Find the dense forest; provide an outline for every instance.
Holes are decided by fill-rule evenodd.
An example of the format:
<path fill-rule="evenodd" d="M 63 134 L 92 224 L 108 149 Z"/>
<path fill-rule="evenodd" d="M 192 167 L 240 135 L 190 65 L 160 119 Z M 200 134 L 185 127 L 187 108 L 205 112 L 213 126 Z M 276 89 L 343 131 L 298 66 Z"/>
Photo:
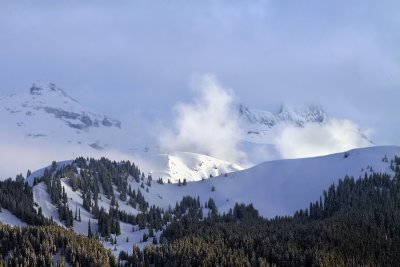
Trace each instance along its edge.
<path fill-rule="evenodd" d="M 0 266 L 54 266 L 52 265 L 65 266 L 67 262 L 73 266 L 116 266 L 115 260 L 110 251 L 104 248 L 97 240 L 76 234 L 72 231 L 55 225 L 47 226 L 25 227 L 13 227 L 0 224 L 0 252 L 2 256 L 0 259 Z"/>
<path fill-rule="evenodd" d="M 132 190 L 126 181 L 130 176 L 138 183 L 151 187 L 151 177 L 146 178 L 134 164 L 129 162 L 116 163 L 103 158 L 99 160 L 79 158 L 71 165 L 57 168 L 55 164 L 41 177 L 35 178 L 35 184 L 43 181 L 47 184 L 50 197 L 62 213 L 62 206 L 73 215 L 67 204 L 65 192 L 59 183 L 60 177 L 69 177 L 73 190 L 82 190 L 83 205 L 98 221 L 100 238 L 89 231 L 88 237 L 76 234 L 71 230 L 55 225 L 51 220 L 44 218 L 39 207 L 34 204 L 32 190 L 21 175 L 14 180 L 0 182 L 0 205 L 33 227 L 13 227 L 0 225 L 0 266 L 45 266 L 70 264 L 76 266 L 281 266 L 398 266 L 400 255 L 400 158 L 396 157 L 389 163 L 395 175 L 369 172 L 357 179 L 346 176 L 322 192 L 320 199 L 290 216 L 263 219 L 252 205 L 237 204 L 227 213 L 219 213 L 214 200 L 210 198 L 203 207 L 198 197 L 186 196 L 172 208 L 165 211 L 154 206 L 149 206 L 140 190 Z M 127 222 L 142 229 L 149 228 L 148 234 L 143 235 L 143 241 L 152 238 L 153 243 L 142 250 L 135 244 L 131 251 L 121 252 L 117 261 L 100 243 L 98 239 L 120 232 L 119 221 Z M 140 210 L 139 214 L 133 215 L 119 209 L 113 186 L 118 191 L 118 198 Z M 96 203 L 100 188 L 112 202 L 108 211 L 98 207 Z M 153 231 L 162 231 L 161 237 L 156 238 Z M 64 222 L 67 227 L 73 226 L 64 218 Z M 383 161 L 389 162 L 386 156 Z M 75 216 L 71 221 L 79 219 Z"/>

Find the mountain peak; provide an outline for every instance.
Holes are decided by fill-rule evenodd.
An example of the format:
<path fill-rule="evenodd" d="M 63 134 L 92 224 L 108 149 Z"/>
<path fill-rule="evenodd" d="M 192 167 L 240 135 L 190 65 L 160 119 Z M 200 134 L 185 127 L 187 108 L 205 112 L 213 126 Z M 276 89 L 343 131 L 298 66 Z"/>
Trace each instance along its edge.
<path fill-rule="evenodd" d="M 293 106 L 287 104 L 283 104 L 280 111 L 277 115 L 282 121 L 290 121 L 295 122 L 299 126 L 303 126 L 307 122 L 322 123 L 326 121 L 328 117 L 322 106 L 315 104 L 306 104 Z"/>
<path fill-rule="evenodd" d="M 324 110 L 320 105 L 313 104 L 293 105 L 283 104 L 280 109 L 277 113 L 271 113 L 271 112 L 262 110 L 250 109 L 243 105 L 239 105 L 239 116 L 243 118 L 244 120 L 253 124 L 265 125 L 269 128 L 271 128 L 277 124 L 285 122 L 293 123 L 298 126 L 302 127 L 305 123 L 309 122 L 318 123 L 324 123 L 328 118 L 327 114 Z"/>
<path fill-rule="evenodd" d="M 54 83 L 48 82 L 35 82 L 30 88 L 30 94 L 36 96 L 41 96 L 46 95 L 49 93 L 57 93 L 61 95 L 62 96 L 67 97 L 75 101 L 76 103 L 76 100 L 75 100 L 70 97 L 60 88 Z"/>

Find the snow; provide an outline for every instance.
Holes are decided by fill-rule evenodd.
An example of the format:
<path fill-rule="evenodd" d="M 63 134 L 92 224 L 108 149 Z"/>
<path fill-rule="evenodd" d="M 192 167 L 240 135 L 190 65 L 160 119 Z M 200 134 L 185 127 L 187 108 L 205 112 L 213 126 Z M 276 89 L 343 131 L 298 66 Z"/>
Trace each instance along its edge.
<path fill-rule="evenodd" d="M 181 182 L 185 179 L 188 181 L 199 181 L 203 179 L 208 179 L 210 175 L 214 176 L 244 169 L 241 166 L 222 160 L 217 159 L 213 157 L 208 156 L 195 153 L 185 152 L 172 152 L 174 153 L 167 154 L 151 155 L 143 158 L 154 168 L 148 169 L 148 173 L 152 175 L 154 181 L 161 177 L 165 183 L 169 178 L 172 183 L 177 183 L 180 178 Z"/>
<path fill-rule="evenodd" d="M 54 219 L 52 220 L 60 225 L 64 225 L 60 222 L 57 209 L 52 203 L 50 196 L 47 191 L 47 186 L 44 182 L 40 182 L 40 183 L 33 187 L 33 194 L 34 202 L 38 204 L 42 209 L 42 213 L 45 217 Z"/>
<path fill-rule="evenodd" d="M 22 221 L 9 211 L 7 209 L 1 208 L 0 215 L 0 223 L 7 224 L 15 226 L 27 226 L 27 224 L 26 223 Z"/>

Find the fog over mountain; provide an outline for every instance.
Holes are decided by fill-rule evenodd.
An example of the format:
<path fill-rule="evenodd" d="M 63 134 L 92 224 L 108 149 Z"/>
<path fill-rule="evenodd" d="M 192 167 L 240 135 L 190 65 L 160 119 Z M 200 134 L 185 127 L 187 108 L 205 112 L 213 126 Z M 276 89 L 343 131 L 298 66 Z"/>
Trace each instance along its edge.
<path fill-rule="evenodd" d="M 282 103 L 315 103 L 321 105 L 330 116 L 355 121 L 363 128 L 371 130 L 372 138 L 376 144 L 399 144 L 398 126 L 400 122 L 396 116 L 390 120 L 381 120 L 391 114 L 400 113 L 397 103 L 400 83 L 398 45 L 400 38 L 398 30 L 400 22 L 395 11 L 399 9 L 399 2 L 387 1 L 378 4 L 374 1 L 338 1 L 323 4 L 315 1 L 304 4 L 281 1 L 254 1 L 250 3 L 225 1 L 203 1 L 199 3 L 179 1 L 169 1 L 161 3 L 150 3 L 146 1 L 98 2 L 94 5 L 77 1 L 57 4 L 44 0 L 33 3 L 26 1 L 3 1 L 0 5 L 0 35 L 3 39 L 0 54 L 0 96 L 12 93 L 23 93 L 36 80 L 51 81 L 78 98 L 83 105 L 91 107 L 103 113 L 126 121 L 144 119 L 143 125 L 149 120 L 173 120 L 173 107 L 179 102 L 187 103 L 197 96 L 195 91 L 191 90 L 194 76 L 209 73 L 216 76 L 223 87 L 231 88 L 242 102 L 253 109 L 268 110 L 274 113 L 279 110 Z"/>
<path fill-rule="evenodd" d="M 352 121 L 338 118 L 330 118 L 322 106 L 313 104 L 295 106 L 284 104 L 277 113 L 249 108 L 240 102 L 233 90 L 223 87 L 215 76 L 207 75 L 199 77 L 196 96 L 193 100 L 176 104 L 172 121 L 141 118 L 138 122 L 126 121 L 104 115 L 80 103 L 80 95 L 73 96 L 53 83 L 34 82 L 23 94 L 13 94 L 0 97 L 0 116 L 3 128 L 0 141 L 3 153 L 1 155 L 1 175 L 5 177 L 24 172 L 26 168 L 36 169 L 55 159 L 60 160 L 69 159 L 82 155 L 94 157 L 106 156 L 116 160 L 130 159 L 141 163 L 147 173 L 174 181 L 181 179 L 196 180 L 248 167 L 269 160 L 317 156 L 340 152 L 357 147 L 364 147 L 373 145 L 368 136 L 368 132 Z"/>

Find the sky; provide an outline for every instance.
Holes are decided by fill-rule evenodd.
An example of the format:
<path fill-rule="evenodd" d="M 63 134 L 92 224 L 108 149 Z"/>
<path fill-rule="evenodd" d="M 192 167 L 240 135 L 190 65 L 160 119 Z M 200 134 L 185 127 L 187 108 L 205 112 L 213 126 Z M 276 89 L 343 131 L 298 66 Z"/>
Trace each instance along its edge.
<path fill-rule="evenodd" d="M 139 116 L 155 120 L 165 117 L 172 118 L 178 104 L 192 101 L 197 96 L 193 86 L 193 77 L 206 74 L 214 75 L 221 85 L 233 91 L 237 102 L 242 102 L 251 107 L 275 111 L 284 102 L 320 103 L 334 118 L 348 119 L 369 130 L 374 141 L 379 144 L 400 144 L 400 106 L 398 102 L 400 97 L 400 19 L 398 12 L 400 5 L 398 1 L 258 1 L 183 1 L 0 1 L 0 95 L 26 92 L 32 83 L 38 80 L 54 82 L 83 104 L 118 118 L 128 119 L 132 116 Z"/>

